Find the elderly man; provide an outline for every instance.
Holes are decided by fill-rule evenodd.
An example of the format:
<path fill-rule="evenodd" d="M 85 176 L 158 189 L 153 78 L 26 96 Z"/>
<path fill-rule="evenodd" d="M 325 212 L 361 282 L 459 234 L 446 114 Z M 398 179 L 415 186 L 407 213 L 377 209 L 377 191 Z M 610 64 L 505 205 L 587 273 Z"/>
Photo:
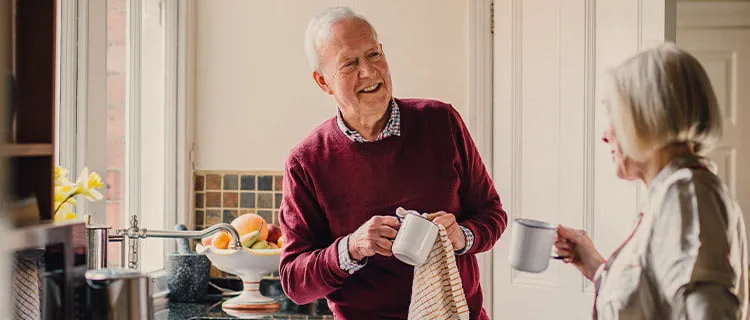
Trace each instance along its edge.
<path fill-rule="evenodd" d="M 407 319 L 414 268 L 392 257 L 391 247 L 400 225 L 394 213 L 399 206 L 427 213 L 430 220 L 445 226 L 456 253 L 456 260 L 472 319 L 486 319 L 475 254 L 490 250 L 506 228 L 507 216 L 486 169 L 462 119 L 451 105 L 434 100 L 394 98 L 388 64 L 375 30 L 364 18 L 343 7 L 326 9 L 310 21 L 306 35 L 306 44 L 314 81 L 322 90 L 333 97 L 338 107 L 337 115 L 320 125 L 291 151 L 285 164 L 284 188 L 280 222 L 286 240 L 281 259 L 280 274 L 284 291 L 295 303 L 308 303 L 325 296 L 337 319 Z"/>

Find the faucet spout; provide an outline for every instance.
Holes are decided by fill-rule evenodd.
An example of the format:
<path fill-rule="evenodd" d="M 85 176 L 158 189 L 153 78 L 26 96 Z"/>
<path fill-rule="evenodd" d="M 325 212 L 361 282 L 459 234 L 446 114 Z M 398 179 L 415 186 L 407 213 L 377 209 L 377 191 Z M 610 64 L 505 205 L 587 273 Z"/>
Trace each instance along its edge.
<path fill-rule="evenodd" d="M 145 238 L 204 238 L 220 231 L 226 231 L 230 236 L 229 249 L 241 249 L 241 244 L 239 235 L 234 227 L 227 223 L 219 223 L 200 231 L 183 231 L 161 230 L 154 230 L 140 229 L 140 237 Z"/>
<path fill-rule="evenodd" d="M 138 240 L 148 238 L 203 238 L 214 234 L 221 231 L 226 231 L 230 237 L 229 249 L 238 250 L 242 248 L 240 237 L 237 231 L 231 224 L 225 223 L 219 223 L 200 231 L 173 230 L 148 230 L 144 228 L 140 228 L 138 216 L 133 215 L 130 220 L 130 224 L 127 228 L 115 230 L 114 234 L 109 234 L 110 227 L 106 226 L 94 226 L 90 224 L 90 216 L 87 216 L 87 228 L 89 241 L 92 242 L 88 255 L 88 265 L 90 269 L 102 268 L 107 266 L 106 258 L 107 256 L 106 251 L 109 242 L 121 242 L 121 263 L 123 267 L 134 269 L 139 269 L 140 247 Z"/>

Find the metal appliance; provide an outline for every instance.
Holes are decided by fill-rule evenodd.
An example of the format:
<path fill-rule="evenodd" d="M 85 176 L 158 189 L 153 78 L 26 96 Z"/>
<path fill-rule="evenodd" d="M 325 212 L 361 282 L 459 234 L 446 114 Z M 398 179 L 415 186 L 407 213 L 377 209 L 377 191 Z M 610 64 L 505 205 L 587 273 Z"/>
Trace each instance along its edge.
<path fill-rule="evenodd" d="M 152 279 L 148 274 L 131 269 L 117 268 L 106 268 L 87 271 L 85 276 L 88 287 L 89 319 L 104 320 L 149 320 L 154 319 L 154 309 L 152 299 L 153 292 Z"/>
<path fill-rule="evenodd" d="M 40 294 L 34 305 L 38 302 L 39 313 L 44 320 L 57 320 L 80 319 L 86 317 L 86 288 L 84 276 L 87 269 L 86 259 L 87 255 L 86 226 L 82 222 L 60 223 L 48 222 L 33 226 L 11 229 L 6 241 L 13 252 L 16 260 L 16 271 L 18 271 L 19 260 L 31 257 L 37 257 L 34 262 L 36 266 L 32 269 L 28 270 L 37 274 Z M 20 292 L 14 292 L 16 304 L 24 304 L 24 299 L 37 299 L 33 296 L 19 297 Z"/>

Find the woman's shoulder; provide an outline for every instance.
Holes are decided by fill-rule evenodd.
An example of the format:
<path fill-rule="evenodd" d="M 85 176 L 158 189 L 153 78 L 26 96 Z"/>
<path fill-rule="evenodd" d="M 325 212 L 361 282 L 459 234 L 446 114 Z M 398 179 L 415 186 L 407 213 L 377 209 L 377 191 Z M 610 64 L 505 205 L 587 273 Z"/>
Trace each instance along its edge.
<path fill-rule="evenodd" d="M 704 221 L 700 216 L 712 216 L 727 225 L 732 225 L 737 222 L 742 223 L 742 214 L 734 197 L 725 183 L 713 171 L 703 167 L 681 167 L 674 169 L 665 176 L 661 180 L 651 191 L 650 198 L 650 208 L 654 213 L 656 217 L 662 216 L 663 220 L 670 220 L 677 218 L 672 215 L 680 215 L 681 220 L 690 219 L 698 219 Z"/>

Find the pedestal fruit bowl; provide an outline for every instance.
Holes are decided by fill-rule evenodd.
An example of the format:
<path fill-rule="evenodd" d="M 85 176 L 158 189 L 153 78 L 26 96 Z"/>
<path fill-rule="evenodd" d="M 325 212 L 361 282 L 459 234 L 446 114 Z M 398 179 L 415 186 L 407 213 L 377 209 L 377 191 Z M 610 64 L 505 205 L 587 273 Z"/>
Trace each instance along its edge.
<path fill-rule="evenodd" d="M 261 310 L 278 309 L 279 303 L 275 299 L 266 297 L 260 294 L 259 286 L 261 279 L 268 274 L 278 271 L 280 260 L 281 249 L 252 249 L 244 247 L 238 250 L 232 249 L 219 249 L 212 246 L 205 246 L 198 244 L 196 248 L 196 252 L 205 254 L 216 268 L 227 273 L 234 274 L 241 278 L 243 285 L 243 291 L 239 296 L 229 299 L 222 303 L 222 308 L 233 309 L 252 309 Z"/>
<path fill-rule="evenodd" d="M 230 241 L 228 233 L 224 232 L 208 238 L 204 238 L 202 242 L 196 246 L 196 252 L 205 254 L 214 266 L 224 272 L 236 275 L 241 278 L 243 285 L 243 290 L 239 296 L 229 299 L 222 303 L 222 308 L 240 311 L 263 311 L 278 310 L 279 306 L 278 300 L 261 295 L 259 288 L 261 279 L 265 276 L 278 271 L 280 262 L 281 248 L 284 238 L 277 226 L 269 224 L 260 216 L 256 214 L 244 214 L 234 219 L 231 224 L 236 230 L 239 236 L 242 247 L 238 249 L 228 247 Z"/>

